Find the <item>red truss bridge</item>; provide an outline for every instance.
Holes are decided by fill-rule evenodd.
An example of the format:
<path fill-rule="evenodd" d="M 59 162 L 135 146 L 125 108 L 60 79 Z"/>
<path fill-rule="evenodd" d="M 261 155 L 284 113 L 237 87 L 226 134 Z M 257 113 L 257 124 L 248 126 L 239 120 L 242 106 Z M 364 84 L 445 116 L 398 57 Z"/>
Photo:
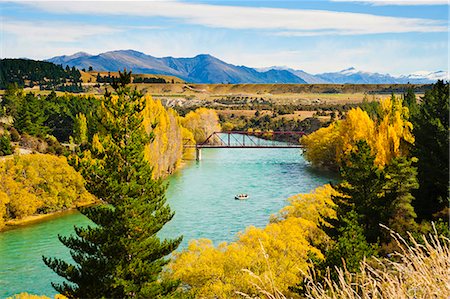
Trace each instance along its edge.
<path fill-rule="evenodd" d="M 302 136 L 306 135 L 306 133 L 302 131 L 267 131 L 263 132 L 247 131 L 227 131 L 223 132 L 214 132 L 202 143 L 193 144 L 188 142 L 184 144 L 185 147 L 190 148 L 196 148 L 196 159 L 201 161 L 201 149 L 212 148 L 274 148 L 278 149 L 295 148 L 303 148 L 299 141 Z"/>

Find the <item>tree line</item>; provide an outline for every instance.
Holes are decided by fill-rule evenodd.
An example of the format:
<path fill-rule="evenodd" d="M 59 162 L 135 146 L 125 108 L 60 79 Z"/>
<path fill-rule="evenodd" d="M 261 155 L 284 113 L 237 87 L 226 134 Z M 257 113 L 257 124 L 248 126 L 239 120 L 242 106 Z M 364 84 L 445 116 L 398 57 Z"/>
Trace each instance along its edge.
<path fill-rule="evenodd" d="M 17 84 L 17 86 L 22 88 L 38 86 L 42 90 L 58 90 L 72 92 L 78 92 L 82 91 L 81 82 L 81 73 L 74 67 L 71 68 L 66 66 L 65 70 L 61 65 L 56 65 L 50 62 L 30 60 L 28 59 L 2 59 L 0 62 L 0 89 L 4 89 L 11 84 Z"/>

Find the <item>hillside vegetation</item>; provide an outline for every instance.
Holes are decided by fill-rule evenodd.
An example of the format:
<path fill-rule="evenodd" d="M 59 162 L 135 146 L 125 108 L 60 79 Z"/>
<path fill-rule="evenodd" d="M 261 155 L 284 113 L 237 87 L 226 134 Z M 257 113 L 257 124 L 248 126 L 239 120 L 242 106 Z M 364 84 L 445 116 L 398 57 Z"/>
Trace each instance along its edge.
<path fill-rule="evenodd" d="M 0 162 L 0 229 L 4 226 L 5 222 L 12 219 L 17 219 L 36 214 L 44 214 L 56 211 L 60 211 L 94 202 L 94 197 L 87 192 L 84 186 L 84 180 L 81 175 L 72 168 L 64 157 L 58 157 L 51 155 L 35 154 L 19 156 Z"/>
<path fill-rule="evenodd" d="M 52 64 L 54 63 L 24 59 L 2 59 L 0 62 L 0 89 L 5 89 L 10 84 L 16 84 L 20 87 L 31 87 L 38 86 L 42 90 L 50 90 L 54 89 L 62 91 L 78 92 L 82 90 L 80 83 L 81 83 L 81 74 L 75 67 L 63 69 L 61 65 Z"/>

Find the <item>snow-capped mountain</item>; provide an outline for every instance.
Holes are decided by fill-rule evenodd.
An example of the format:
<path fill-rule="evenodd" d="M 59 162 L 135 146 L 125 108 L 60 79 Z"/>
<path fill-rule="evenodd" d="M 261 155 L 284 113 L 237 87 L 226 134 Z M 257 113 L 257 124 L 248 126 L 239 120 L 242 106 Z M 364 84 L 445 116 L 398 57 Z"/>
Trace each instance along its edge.
<path fill-rule="evenodd" d="M 445 71 L 438 71 L 434 72 L 426 71 L 419 71 L 406 75 L 400 77 L 403 78 L 413 80 L 429 80 L 433 81 L 442 80 L 450 80 L 449 73 Z"/>
<path fill-rule="evenodd" d="M 397 76 L 393 76 L 389 74 L 384 74 L 359 70 L 354 67 L 350 67 L 337 72 L 330 72 L 317 74 L 313 75 L 302 70 L 295 70 L 291 68 L 283 66 L 274 66 L 270 67 L 256 69 L 259 71 L 266 71 L 271 69 L 282 70 L 286 70 L 301 78 L 308 83 L 313 84 L 335 83 L 336 84 L 405 84 L 409 83 L 414 84 L 422 84 L 433 83 L 439 80 L 449 80 L 449 76 L 448 72 L 442 71 L 433 72 L 425 71 L 419 71 L 407 75 Z"/>
<path fill-rule="evenodd" d="M 406 83 L 402 79 L 394 77 L 388 74 L 384 74 L 368 72 L 358 70 L 353 67 L 348 68 L 338 72 L 334 72 L 318 74 L 316 76 L 330 83 L 344 84 L 348 83 L 357 84 L 378 84 L 401 83 Z"/>
<path fill-rule="evenodd" d="M 116 71 L 124 68 L 132 70 L 137 73 L 146 73 L 172 75 L 177 76 L 189 82 L 204 83 L 295 83 L 324 84 L 328 83 L 343 84 L 377 84 L 414 83 L 418 84 L 425 83 L 433 83 L 440 79 L 449 80 L 448 72 L 444 71 L 431 72 L 427 71 L 420 71 L 401 76 L 363 71 L 352 67 L 336 72 L 329 72 L 318 74 L 311 74 L 301 70 L 297 70 L 284 66 L 275 66 L 257 69 L 244 66 L 233 65 L 207 54 L 202 54 L 190 58 L 156 57 L 132 50 L 111 51 L 95 55 L 79 52 L 69 56 L 62 56 L 54 57 L 48 60 L 56 64 L 74 66 L 80 69 L 92 66 L 95 71 Z"/>

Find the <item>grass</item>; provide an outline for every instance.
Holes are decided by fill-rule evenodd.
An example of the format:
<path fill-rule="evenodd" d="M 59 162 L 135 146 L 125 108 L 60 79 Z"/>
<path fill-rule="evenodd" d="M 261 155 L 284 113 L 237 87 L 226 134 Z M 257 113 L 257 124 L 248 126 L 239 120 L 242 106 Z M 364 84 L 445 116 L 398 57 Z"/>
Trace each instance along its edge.
<path fill-rule="evenodd" d="M 409 234 L 408 241 L 397 233 L 390 231 L 398 246 L 399 250 L 387 258 L 372 258 L 371 262 L 363 261 L 360 265 L 360 273 L 351 273 L 345 268 L 337 268 L 338 274 L 338 280 L 332 280 L 328 274 L 323 281 L 317 281 L 314 270 L 311 270 L 306 276 L 306 298 L 317 299 L 403 299 L 412 298 L 416 299 L 439 298 L 450 298 L 450 238 L 439 235 L 435 232 L 427 236 L 422 236 L 421 242 Z M 245 270 L 255 282 L 254 284 L 259 293 L 257 297 L 252 297 L 246 294 L 237 293 L 245 298 L 255 298 L 282 299 L 287 298 L 277 290 L 276 286 L 270 276 L 259 277 L 250 271 Z"/>
<path fill-rule="evenodd" d="M 323 283 L 317 282 L 311 274 L 307 277 L 307 298 L 323 299 L 340 298 L 346 299 L 395 298 L 401 299 L 412 298 L 450 298 L 450 240 L 446 237 L 437 235 L 437 233 L 427 236 L 422 236 L 422 241 L 420 242 L 410 235 L 408 241 L 402 238 L 398 233 L 390 232 L 400 249 L 389 258 L 375 259 L 375 265 L 364 260 L 360 266 L 361 273 L 351 273 L 344 268 L 338 270 L 339 277 L 337 281 L 332 281 L 328 275 Z"/>

